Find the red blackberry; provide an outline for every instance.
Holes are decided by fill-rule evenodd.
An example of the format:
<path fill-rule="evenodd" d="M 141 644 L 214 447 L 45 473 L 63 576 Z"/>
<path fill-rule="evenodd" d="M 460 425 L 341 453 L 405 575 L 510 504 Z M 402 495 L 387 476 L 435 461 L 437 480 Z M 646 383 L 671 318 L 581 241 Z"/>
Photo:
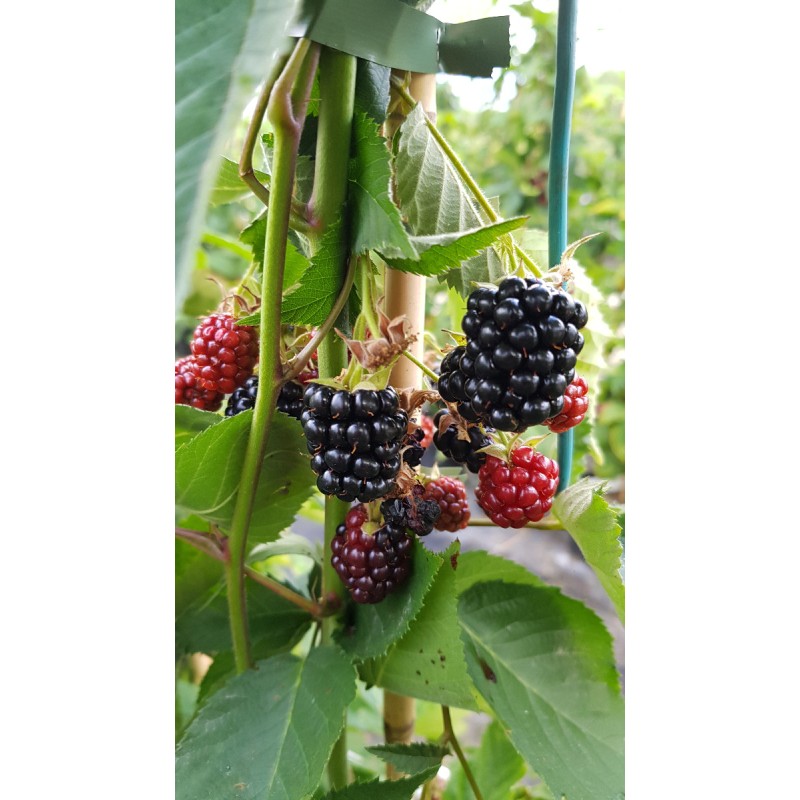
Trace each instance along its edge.
<path fill-rule="evenodd" d="M 470 518 L 470 513 L 465 486 L 461 481 L 455 478 L 441 476 L 426 483 L 424 496 L 425 500 L 434 501 L 438 504 L 440 511 L 439 519 L 435 524 L 436 530 L 453 532 L 465 528 Z"/>
<path fill-rule="evenodd" d="M 258 357 L 258 330 L 251 326 L 238 326 L 231 315 L 215 313 L 202 320 L 195 330 L 191 344 L 191 349 L 199 367 L 199 386 L 203 389 L 219 391 L 225 394 L 230 394 L 243 385 L 252 372 Z"/>
<path fill-rule="evenodd" d="M 194 357 L 188 356 L 178 360 L 175 364 L 175 403 L 189 406 L 208 411 L 216 411 L 221 407 L 224 397 L 224 393 L 198 388 L 199 369 Z"/>
<path fill-rule="evenodd" d="M 442 362 L 438 387 L 443 400 L 457 404 L 458 412 L 469 421 L 477 421 L 502 431 L 520 431 L 560 414 L 563 408 L 565 390 L 573 378 L 577 356 L 585 343 L 579 329 L 585 326 L 588 318 L 585 306 L 562 290 L 552 287 L 537 278 L 510 277 L 503 280 L 497 288 L 480 287 L 470 294 L 461 326 L 468 339 L 466 345 L 454 349 Z"/>
<path fill-rule="evenodd" d="M 479 484 L 475 492 L 477 501 L 493 522 L 501 527 L 521 528 L 529 521 L 538 521 L 550 510 L 557 487 L 559 472 L 558 464 L 530 447 L 524 446 L 512 450 L 510 464 L 490 455 L 479 472 Z"/>
<path fill-rule="evenodd" d="M 311 466 L 317 475 L 317 486 L 323 494 L 334 495 L 343 500 L 366 502 L 382 497 L 390 492 L 401 465 L 400 456 L 403 438 L 408 427 L 408 415 L 399 409 L 399 399 L 394 389 L 346 391 L 311 383 L 307 386 L 303 395 L 304 409 L 300 417 L 306 438 L 308 451 L 312 455 Z"/>
<path fill-rule="evenodd" d="M 576 426 L 582 422 L 588 409 L 588 385 L 584 378 L 577 376 L 567 388 L 564 397 L 564 406 L 561 413 L 543 422 L 553 433 L 562 433 L 571 428 Z"/>
<path fill-rule="evenodd" d="M 331 563 L 355 602 L 372 604 L 380 602 L 407 579 L 411 570 L 411 550 L 412 540 L 401 527 L 388 523 L 381 527 L 373 534 L 364 531 L 363 526 L 368 517 L 366 510 L 362 504 L 349 510 L 344 524 L 338 526 L 332 545 Z"/>
<path fill-rule="evenodd" d="M 477 451 L 493 443 L 478 426 L 469 426 L 467 430 L 468 440 L 459 438 L 457 425 L 451 424 L 440 436 L 439 431 L 439 423 L 446 410 L 439 410 L 434 419 L 434 426 L 435 430 L 433 441 L 436 447 L 447 457 L 458 463 L 463 464 L 470 472 L 477 473 L 479 469 L 486 459 L 486 454 Z"/>
<path fill-rule="evenodd" d="M 434 423 L 432 418 L 426 414 L 422 413 L 420 419 L 420 426 L 424 432 L 424 436 L 420 442 L 420 446 L 424 449 L 428 448 L 433 442 L 433 438 L 435 431 Z"/>

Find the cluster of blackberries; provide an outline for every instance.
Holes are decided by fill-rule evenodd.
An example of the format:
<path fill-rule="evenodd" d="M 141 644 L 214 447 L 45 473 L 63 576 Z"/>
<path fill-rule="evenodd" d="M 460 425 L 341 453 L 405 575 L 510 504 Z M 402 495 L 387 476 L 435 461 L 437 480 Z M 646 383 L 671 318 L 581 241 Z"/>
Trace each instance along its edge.
<path fill-rule="evenodd" d="M 480 287 L 470 294 L 462 324 L 468 343 L 451 351 L 442 362 L 438 384 L 439 393 L 446 402 L 456 402 L 460 415 L 469 421 L 480 422 L 499 430 L 518 432 L 559 414 L 563 411 L 565 391 L 574 378 L 577 357 L 585 343 L 579 330 L 586 325 L 588 318 L 586 307 L 563 291 L 549 286 L 539 279 L 510 277 L 503 280 L 497 288 Z"/>
<path fill-rule="evenodd" d="M 335 496 L 342 500 L 366 502 L 385 496 L 392 488 L 401 464 L 399 456 L 408 423 L 408 415 L 399 408 L 399 397 L 392 387 L 381 390 L 335 390 L 327 386 L 310 383 L 303 393 L 304 409 L 300 417 L 311 457 L 311 467 L 317 475 L 317 485 L 322 493 Z"/>
<path fill-rule="evenodd" d="M 432 531 L 441 514 L 441 510 L 438 503 L 434 500 L 425 498 L 425 488 L 421 485 L 416 485 L 413 490 L 411 496 L 387 500 L 382 503 L 380 508 L 382 516 L 387 523 L 407 529 L 419 536 L 426 536 Z"/>
<path fill-rule="evenodd" d="M 225 411 L 225 416 L 233 416 L 254 407 L 258 391 L 259 380 L 257 376 L 252 376 L 246 380 L 244 386 L 233 392 L 228 400 Z M 299 420 L 303 410 L 303 385 L 296 381 L 288 381 L 281 388 L 277 402 L 277 409 Z"/>
<path fill-rule="evenodd" d="M 486 454 L 477 451 L 492 444 L 492 442 L 477 425 L 467 427 L 468 441 L 458 437 L 458 429 L 456 425 L 451 423 L 441 435 L 439 431 L 439 423 L 443 415 L 448 413 L 445 409 L 438 411 L 434 419 L 434 428 L 433 443 L 445 456 L 458 463 L 464 464 L 470 472 L 477 473 L 479 469 L 486 459 Z"/>
<path fill-rule="evenodd" d="M 368 517 L 366 509 L 360 504 L 349 511 L 343 524 L 337 527 L 336 534 L 332 541 L 331 563 L 355 602 L 373 604 L 381 601 L 407 579 L 411 570 L 411 553 L 412 539 L 407 535 L 403 526 L 388 521 L 373 534 L 365 532 L 362 528 Z"/>

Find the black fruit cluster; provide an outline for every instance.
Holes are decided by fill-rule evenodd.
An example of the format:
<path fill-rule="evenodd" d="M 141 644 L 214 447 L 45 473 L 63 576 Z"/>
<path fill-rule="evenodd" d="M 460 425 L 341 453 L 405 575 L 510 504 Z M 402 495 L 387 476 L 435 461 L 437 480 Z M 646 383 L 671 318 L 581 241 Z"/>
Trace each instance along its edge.
<path fill-rule="evenodd" d="M 458 430 L 455 424 L 448 426 L 443 433 L 439 435 L 439 423 L 446 410 L 439 410 L 434 419 L 434 432 L 433 441 L 435 446 L 447 457 L 458 463 L 464 464 L 470 472 L 477 473 L 486 460 L 486 454 L 477 451 L 492 444 L 492 440 L 476 425 L 467 427 L 469 440 L 459 439 Z"/>
<path fill-rule="evenodd" d="M 444 400 L 457 403 L 458 412 L 467 420 L 481 422 L 498 430 L 518 432 L 560 413 L 564 405 L 564 392 L 575 376 L 576 359 L 585 344 L 581 331 L 588 319 L 586 307 L 562 290 L 551 287 L 539 279 L 511 277 L 503 280 L 497 288 L 480 287 L 470 294 L 462 324 L 468 343 L 451 351 L 442 362 L 438 390 Z"/>
<path fill-rule="evenodd" d="M 242 387 L 236 390 L 230 395 L 225 411 L 225 416 L 233 416 L 247 410 L 254 408 L 258 390 L 259 381 L 257 376 L 252 376 L 246 380 Z M 295 381 L 289 381 L 282 386 L 277 402 L 277 409 L 299 420 L 303 409 L 303 385 Z"/>
<path fill-rule="evenodd" d="M 366 533 L 361 528 L 368 518 L 363 506 L 357 506 L 348 513 L 345 523 L 338 526 L 331 544 L 331 563 L 354 601 L 358 603 L 371 604 L 380 602 L 407 579 L 412 568 L 411 551 L 412 540 L 402 527 L 388 522 L 373 534 Z"/>
<path fill-rule="evenodd" d="M 382 516 L 387 523 L 409 530 L 419 536 L 426 536 L 432 531 L 441 514 L 441 509 L 437 502 L 424 498 L 424 487 L 419 485 L 414 487 L 413 494 L 409 497 L 398 498 L 384 501 L 380 507 Z"/>
<path fill-rule="evenodd" d="M 346 391 L 312 383 L 305 388 L 303 395 L 304 409 L 300 417 L 311 457 L 311 467 L 317 475 L 317 486 L 324 494 L 333 495 L 343 500 L 366 502 L 385 496 L 393 487 L 401 463 L 399 455 L 408 423 L 408 415 L 399 408 L 399 399 L 395 389 Z"/>

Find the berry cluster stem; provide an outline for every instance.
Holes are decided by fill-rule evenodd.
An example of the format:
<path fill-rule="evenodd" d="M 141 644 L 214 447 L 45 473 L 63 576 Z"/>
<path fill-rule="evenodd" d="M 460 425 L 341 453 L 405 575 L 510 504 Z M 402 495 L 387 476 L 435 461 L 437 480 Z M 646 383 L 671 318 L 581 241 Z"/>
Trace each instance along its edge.
<path fill-rule="evenodd" d="M 283 279 L 295 168 L 299 143 L 319 51 L 319 46 L 301 38 L 273 87 L 267 106 L 267 115 L 275 130 L 275 143 L 270 210 L 266 229 L 259 335 L 259 391 L 256 399 L 228 541 L 229 557 L 225 564 L 230 624 L 237 672 L 241 673 L 252 666 L 244 584 L 247 537 L 254 501 L 281 378 L 280 353 L 280 319 Z M 296 81 L 303 90 L 299 98 L 292 93 Z"/>
<path fill-rule="evenodd" d="M 459 744 L 453 729 L 449 708 L 450 707 L 442 705 L 442 711 L 444 730 L 444 740 L 451 745 L 461 765 L 467 779 L 474 793 L 476 800 L 483 800 L 482 795 L 466 758 Z"/>

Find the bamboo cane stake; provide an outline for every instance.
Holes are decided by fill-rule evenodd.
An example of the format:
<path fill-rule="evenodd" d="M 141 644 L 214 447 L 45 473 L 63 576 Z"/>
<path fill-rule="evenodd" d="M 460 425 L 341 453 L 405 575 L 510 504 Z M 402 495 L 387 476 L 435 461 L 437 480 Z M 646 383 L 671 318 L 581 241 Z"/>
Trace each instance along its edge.
<path fill-rule="evenodd" d="M 408 318 L 411 330 L 418 337 L 409 349 L 419 361 L 423 360 L 424 345 L 423 336 L 425 324 L 425 277 L 386 268 L 385 274 L 385 311 L 390 319 L 403 314 Z M 384 690 L 384 703 L 383 708 L 385 737 L 387 742 L 410 743 L 413 737 L 415 721 L 415 699 Z M 436 114 L 436 88 L 435 75 L 412 73 L 409 88 L 410 94 L 421 103 L 423 109 L 434 121 Z M 423 372 L 411 361 L 401 357 L 392 370 L 390 382 L 397 389 L 422 387 Z M 388 139 L 392 138 L 403 119 L 403 115 L 395 113 L 387 120 L 385 131 Z M 401 775 L 392 766 L 387 765 L 387 779 L 395 779 Z M 393 88 L 392 99 L 396 99 Z"/>

